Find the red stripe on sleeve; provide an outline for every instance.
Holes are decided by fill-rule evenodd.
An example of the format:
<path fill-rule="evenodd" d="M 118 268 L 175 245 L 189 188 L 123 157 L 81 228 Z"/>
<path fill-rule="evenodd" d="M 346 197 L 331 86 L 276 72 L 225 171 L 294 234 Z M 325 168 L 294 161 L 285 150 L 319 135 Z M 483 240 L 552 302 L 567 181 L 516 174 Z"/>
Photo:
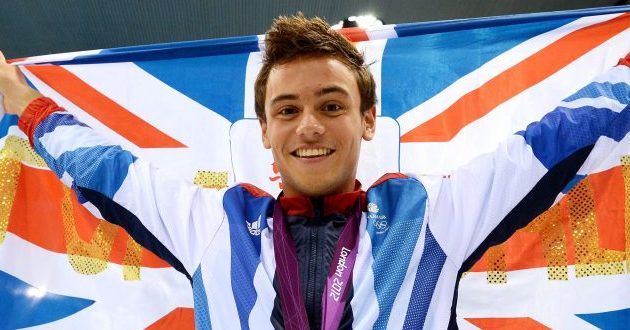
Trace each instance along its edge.
<path fill-rule="evenodd" d="M 33 145 L 33 134 L 35 129 L 43 119 L 44 119 L 53 112 L 62 111 L 64 109 L 60 107 L 51 99 L 46 97 L 41 97 L 32 101 L 23 112 L 18 121 L 18 126 L 27 136 L 32 147 Z"/>

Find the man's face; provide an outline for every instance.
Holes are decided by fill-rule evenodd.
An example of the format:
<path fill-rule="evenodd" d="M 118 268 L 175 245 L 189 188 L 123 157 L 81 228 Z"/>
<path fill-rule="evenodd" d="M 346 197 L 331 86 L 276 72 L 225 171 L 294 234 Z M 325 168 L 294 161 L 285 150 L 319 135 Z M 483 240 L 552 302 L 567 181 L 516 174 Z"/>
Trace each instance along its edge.
<path fill-rule="evenodd" d="M 269 74 L 267 85 L 265 103 L 266 122 L 261 121 L 262 137 L 265 148 L 272 150 L 274 160 L 282 176 L 285 196 L 318 196 L 353 191 L 360 149 L 361 139 L 372 140 L 375 127 L 375 110 L 374 106 L 363 114 L 360 113 L 360 96 L 355 76 L 341 61 L 328 57 L 313 57 L 297 59 L 288 63 L 274 67 Z"/>

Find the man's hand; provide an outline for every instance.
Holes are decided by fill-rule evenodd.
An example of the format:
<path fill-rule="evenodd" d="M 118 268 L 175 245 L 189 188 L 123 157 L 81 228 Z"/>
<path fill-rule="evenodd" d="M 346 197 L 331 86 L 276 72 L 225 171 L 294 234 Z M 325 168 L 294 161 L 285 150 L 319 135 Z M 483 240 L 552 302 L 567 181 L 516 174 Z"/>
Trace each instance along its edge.
<path fill-rule="evenodd" d="M 17 67 L 7 64 L 6 60 L 1 51 L 0 54 L 0 93 L 4 108 L 7 113 L 21 115 L 30 102 L 43 95 L 32 89 L 26 82 L 23 76 Z"/>

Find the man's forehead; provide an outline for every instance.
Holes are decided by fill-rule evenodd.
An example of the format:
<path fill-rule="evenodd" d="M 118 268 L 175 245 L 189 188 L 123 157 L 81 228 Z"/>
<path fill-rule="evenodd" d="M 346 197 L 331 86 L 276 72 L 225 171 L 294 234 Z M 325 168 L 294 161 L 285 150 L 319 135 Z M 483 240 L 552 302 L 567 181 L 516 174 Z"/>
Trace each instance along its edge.
<path fill-rule="evenodd" d="M 337 70 L 345 69 L 344 71 L 350 72 L 350 70 L 345 63 L 336 57 L 328 56 L 301 56 L 294 59 L 274 65 L 271 69 L 270 74 L 276 73 L 290 73 L 296 70 L 304 70 L 311 67 L 314 68 L 316 67 L 320 69 L 328 66 L 330 69 Z"/>
<path fill-rule="evenodd" d="M 311 94 L 315 96 L 320 96 L 333 93 L 339 93 L 347 95 L 351 94 L 353 89 L 358 89 L 355 75 L 340 61 L 331 57 L 316 57 L 314 58 L 301 58 L 275 66 L 271 69 L 267 83 L 267 99 L 272 100 L 281 95 L 292 95 Z"/>

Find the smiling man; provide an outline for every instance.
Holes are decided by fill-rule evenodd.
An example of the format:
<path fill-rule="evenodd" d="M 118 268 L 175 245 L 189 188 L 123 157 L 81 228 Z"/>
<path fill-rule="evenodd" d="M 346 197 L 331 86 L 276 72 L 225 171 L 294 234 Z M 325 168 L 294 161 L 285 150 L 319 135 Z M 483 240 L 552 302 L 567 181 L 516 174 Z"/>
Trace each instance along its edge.
<path fill-rule="evenodd" d="M 376 102 L 374 80 L 363 60 L 363 56 L 345 39 L 331 30 L 325 22 L 316 19 L 312 22 L 300 17 L 292 20 L 278 19 L 266 35 L 266 45 L 264 63 L 255 85 L 255 110 L 261 124 L 264 146 L 272 151 L 275 162 L 281 172 L 286 196 L 319 196 L 354 191 L 361 140 L 371 140 L 375 130 Z"/>
<path fill-rule="evenodd" d="M 375 136 L 375 85 L 361 54 L 346 40 L 321 20 L 299 16 L 278 18 L 266 35 L 264 62 L 255 85 L 256 110 L 262 130 L 262 145 L 271 150 L 285 186 L 277 200 L 247 183 L 219 191 L 199 188 L 186 181 L 166 175 L 124 149 L 105 140 L 54 103 L 28 87 L 17 70 L 0 60 L 0 88 L 7 111 L 21 115 L 19 125 L 50 167 L 96 215 L 124 227 L 135 240 L 169 262 L 191 280 L 195 301 L 195 317 L 198 328 L 285 328 L 289 329 L 384 328 L 443 328 L 456 326 L 455 304 L 458 279 L 491 245 L 501 242 L 553 204 L 560 191 L 577 175 L 595 170 L 604 155 L 627 153 L 630 124 L 629 96 L 600 90 L 622 106 L 612 110 L 603 105 L 584 108 L 594 97 L 588 88 L 571 97 L 580 103 L 575 110 L 568 102 L 504 142 L 495 153 L 482 156 L 446 178 L 415 178 L 398 173 L 385 175 L 364 192 L 356 179 L 361 142 Z M 630 69 L 622 64 L 598 80 L 630 81 Z"/>
<path fill-rule="evenodd" d="M 362 139 L 370 140 L 374 134 L 375 118 L 375 109 L 373 103 L 367 110 L 360 109 L 361 101 L 355 76 L 346 65 L 334 58 L 320 57 L 301 58 L 274 67 L 269 74 L 264 107 L 265 111 L 261 124 L 264 146 L 272 151 L 274 160 L 282 174 L 282 178 L 285 185 L 284 192 L 286 196 L 320 196 L 346 192 L 354 190 L 357 167 Z"/>

